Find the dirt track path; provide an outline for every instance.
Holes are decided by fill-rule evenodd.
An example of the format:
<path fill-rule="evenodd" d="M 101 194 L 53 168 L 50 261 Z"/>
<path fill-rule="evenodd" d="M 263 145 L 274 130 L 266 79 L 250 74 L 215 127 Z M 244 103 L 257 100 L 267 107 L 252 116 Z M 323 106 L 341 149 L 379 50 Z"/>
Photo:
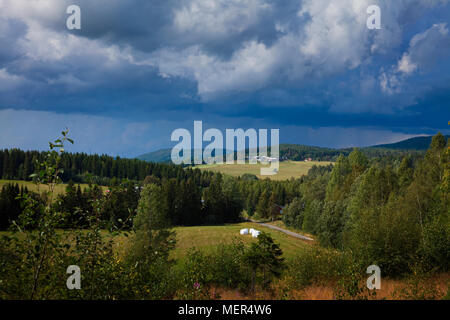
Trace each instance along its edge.
<path fill-rule="evenodd" d="M 304 240 L 310 241 L 314 241 L 314 239 L 285 229 L 272 225 L 265 223 L 255 221 L 250 219 L 251 222 L 256 223 L 260 225 L 271 229 L 280 231 L 293 237 L 295 237 Z"/>

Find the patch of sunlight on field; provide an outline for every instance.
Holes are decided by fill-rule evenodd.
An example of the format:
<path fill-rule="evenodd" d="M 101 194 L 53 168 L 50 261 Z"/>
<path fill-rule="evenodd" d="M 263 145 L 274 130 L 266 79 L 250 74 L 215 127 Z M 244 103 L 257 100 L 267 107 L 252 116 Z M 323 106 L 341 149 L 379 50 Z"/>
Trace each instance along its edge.
<path fill-rule="evenodd" d="M 270 176 L 260 176 L 260 168 L 269 166 L 265 165 L 257 164 L 222 164 L 200 165 L 195 167 L 202 170 L 206 170 L 215 172 L 219 172 L 237 177 L 247 173 L 256 175 L 260 179 L 268 178 L 272 180 L 287 180 L 291 178 L 299 178 L 302 176 L 307 174 L 309 170 L 315 165 L 320 166 L 325 166 L 333 163 L 331 162 L 327 162 L 311 161 L 307 162 L 303 161 L 286 161 L 280 162 L 280 166 L 278 174 Z"/>
<path fill-rule="evenodd" d="M 27 187 L 29 191 L 31 191 L 41 193 L 45 191 L 49 191 L 49 189 L 47 185 L 43 185 L 43 184 L 38 185 L 30 181 L 14 180 L 0 180 L 0 189 L 5 185 L 9 183 L 16 184 L 20 185 L 19 186 L 19 187 L 23 186 Z M 68 184 L 56 184 L 54 190 L 56 194 L 61 194 L 65 193 L 66 188 Z M 75 184 L 75 187 L 80 186 L 82 190 L 86 189 L 88 186 L 88 184 Z M 107 188 L 108 187 L 101 186 L 101 187 L 104 192 Z"/>
<path fill-rule="evenodd" d="M 182 260 L 189 249 L 195 247 L 200 250 L 206 252 L 212 252 L 216 248 L 218 244 L 231 244 L 235 240 L 240 240 L 247 244 L 258 240 L 250 236 L 252 235 L 240 235 L 239 230 L 245 228 L 252 228 L 269 233 L 276 242 L 279 243 L 285 258 L 289 259 L 293 257 L 306 246 L 311 245 L 301 240 L 287 235 L 279 231 L 267 228 L 255 223 L 246 222 L 246 223 L 233 224 L 217 226 L 176 227 L 175 229 L 177 236 L 177 244 L 176 249 L 172 252 L 171 257 L 177 259 Z"/>

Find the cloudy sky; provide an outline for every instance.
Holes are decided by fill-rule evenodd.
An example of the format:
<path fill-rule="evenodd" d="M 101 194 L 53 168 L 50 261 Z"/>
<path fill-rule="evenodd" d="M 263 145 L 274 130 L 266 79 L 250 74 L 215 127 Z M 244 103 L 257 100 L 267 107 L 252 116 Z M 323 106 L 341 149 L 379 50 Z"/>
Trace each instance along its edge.
<path fill-rule="evenodd" d="M 0 148 L 45 149 L 49 139 L 56 136 L 64 127 L 68 127 L 76 143 L 70 150 L 132 157 L 159 148 L 172 146 L 170 135 L 175 128 L 192 129 L 194 120 L 202 120 L 204 128 L 279 128 L 281 142 L 334 147 L 360 146 L 392 142 L 413 136 L 440 132 L 449 133 L 450 103 L 450 0 L 211 0 L 0 0 Z M 73 3 L 81 8 L 81 30 L 68 30 L 66 8 Z M 366 25 L 368 7 L 373 3 L 381 8 L 381 30 L 369 30 Z"/>

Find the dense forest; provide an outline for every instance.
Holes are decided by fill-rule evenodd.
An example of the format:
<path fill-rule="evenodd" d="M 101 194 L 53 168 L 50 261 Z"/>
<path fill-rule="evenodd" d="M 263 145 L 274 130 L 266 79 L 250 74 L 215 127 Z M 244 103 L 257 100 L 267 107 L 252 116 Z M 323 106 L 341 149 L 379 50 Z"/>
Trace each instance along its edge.
<path fill-rule="evenodd" d="M 348 157 L 341 155 L 331 171 L 324 171 L 317 168 L 311 171 L 300 186 L 300 196 L 292 201 L 285 209 L 283 216 L 285 224 L 316 235 L 323 246 L 351 250 L 362 263 L 376 262 L 387 274 L 398 275 L 408 270 L 419 261 L 428 268 L 438 268 L 448 270 L 450 262 L 450 222 L 449 218 L 450 202 L 450 154 L 445 137 L 438 133 L 433 139 L 429 149 L 422 159 L 414 161 L 409 157 L 405 157 L 399 162 L 386 163 L 378 161 L 371 161 L 359 150 L 352 151 Z"/>
<path fill-rule="evenodd" d="M 108 185 L 113 178 L 119 180 L 126 179 L 138 181 L 144 180 L 146 176 L 151 175 L 158 177 L 175 178 L 185 173 L 181 167 L 167 164 L 162 165 L 157 163 L 146 162 L 141 160 L 107 156 L 108 155 L 90 155 L 83 153 L 62 153 L 60 165 L 62 169 L 61 178 L 64 182 L 73 181 L 77 183 L 87 183 L 92 182 L 101 185 Z M 30 175 L 37 170 L 36 163 L 42 162 L 48 154 L 47 152 L 31 151 L 23 151 L 18 149 L 0 150 L 0 175 L 1 179 L 27 180 L 31 180 Z"/>
<path fill-rule="evenodd" d="M 60 222 L 59 228 L 83 228 L 87 223 L 83 213 L 92 211 L 94 200 L 101 201 L 100 217 L 104 227 L 110 227 L 117 224 L 121 227 L 130 228 L 135 215 L 142 188 L 149 184 L 154 184 L 161 188 L 159 198 L 162 205 L 161 209 L 169 219 L 172 225 L 179 226 L 214 224 L 240 221 L 242 209 L 246 209 L 249 215 L 257 214 L 264 219 L 275 215 L 279 212 L 274 210 L 276 205 L 283 206 L 300 195 L 298 189 L 302 180 L 282 181 L 258 180 L 255 176 L 245 175 L 239 178 L 235 178 L 217 173 L 188 168 L 182 169 L 173 179 L 173 165 L 159 164 L 159 176 L 149 175 L 142 181 L 110 179 L 106 192 L 102 192 L 101 188 L 92 182 L 85 190 L 70 180 L 67 185 L 64 193 L 58 195 L 54 204 L 55 210 L 65 213 L 65 220 Z M 14 183 L 10 182 L 2 187 L 0 194 L 0 230 L 6 230 L 12 221 L 17 219 L 21 211 L 20 203 L 24 193 L 34 198 L 38 201 L 45 202 L 46 198 Z"/>
<path fill-rule="evenodd" d="M 335 149 L 317 147 L 300 145 L 284 144 L 280 144 L 280 159 L 284 160 L 301 161 L 310 158 L 316 161 L 336 161 L 340 155 L 347 156 L 353 151 L 353 148 Z M 387 144 L 385 148 L 374 148 L 368 147 L 359 149 L 363 154 L 370 159 L 378 159 L 383 158 L 385 162 L 394 161 L 400 159 L 407 155 L 415 159 L 423 156 L 423 152 L 418 150 L 412 150 L 392 149 L 391 150 Z"/>

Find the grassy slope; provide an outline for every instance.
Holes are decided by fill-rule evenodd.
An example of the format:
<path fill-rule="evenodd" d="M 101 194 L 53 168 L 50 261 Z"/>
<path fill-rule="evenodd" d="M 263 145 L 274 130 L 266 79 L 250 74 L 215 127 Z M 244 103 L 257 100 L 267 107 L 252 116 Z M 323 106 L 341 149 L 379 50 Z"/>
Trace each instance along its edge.
<path fill-rule="evenodd" d="M 205 252 L 211 252 L 221 243 L 232 243 L 237 239 L 241 240 L 245 243 L 249 243 L 258 240 L 248 235 L 240 235 L 239 230 L 245 228 L 252 228 L 269 233 L 277 243 L 279 243 L 286 259 L 289 259 L 295 256 L 297 252 L 310 245 L 299 239 L 287 235 L 281 232 L 263 227 L 257 224 L 245 222 L 247 223 L 232 224 L 220 226 L 179 227 L 175 228 L 177 236 L 177 244 L 176 248 L 172 254 L 173 258 L 182 260 L 188 249 L 194 247 Z"/>
<path fill-rule="evenodd" d="M 286 161 L 280 163 L 279 173 L 275 175 L 269 176 L 260 176 L 260 168 L 264 166 L 257 164 L 235 164 L 229 165 L 225 164 L 201 165 L 195 167 L 202 170 L 206 170 L 210 171 L 219 172 L 237 177 L 237 176 L 241 176 L 246 173 L 253 174 L 257 176 L 260 179 L 268 178 L 274 180 L 286 180 L 292 177 L 297 178 L 307 174 L 309 169 L 314 165 L 322 166 L 324 165 L 328 165 L 332 162 L 322 162 L 314 161 L 308 162 L 298 161 Z M 267 165 L 264 167 L 268 167 Z"/>

